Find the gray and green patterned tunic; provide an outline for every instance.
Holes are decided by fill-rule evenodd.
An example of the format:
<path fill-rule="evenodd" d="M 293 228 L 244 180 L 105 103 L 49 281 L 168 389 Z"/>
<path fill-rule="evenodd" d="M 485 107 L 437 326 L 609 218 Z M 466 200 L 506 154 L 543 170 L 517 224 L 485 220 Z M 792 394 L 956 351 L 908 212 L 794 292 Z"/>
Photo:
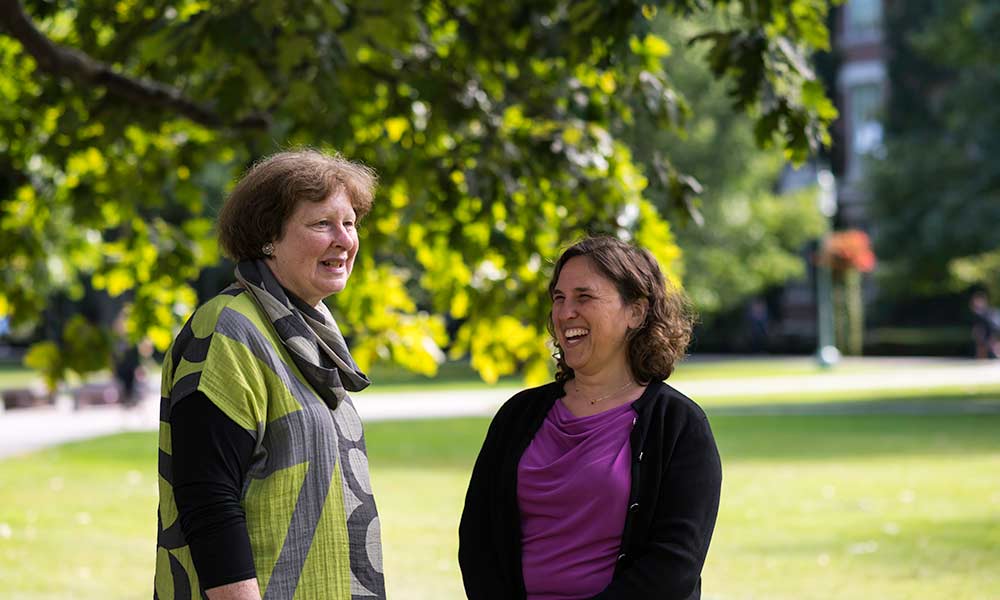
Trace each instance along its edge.
<path fill-rule="evenodd" d="M 255 447 L 243 488 L 242 500 L 260 590 L 264 599 L 356 600 L 385 597 L 380 540 L 380 526 L 373 499 L 361 421 L 348 397 L 332 411 L 308 383 L 290 356 L 267 317 L 243 288 L 231 287 L 199 308 L 185 325 L 169 351 L 163 365 L 159 452 L 159 519 L 154 597 L 164 600 L 202 598 L 202 589 L 180 526 L 172 489 L 170 409 L 186 396 L 198 390 L 255 439 Z"/>

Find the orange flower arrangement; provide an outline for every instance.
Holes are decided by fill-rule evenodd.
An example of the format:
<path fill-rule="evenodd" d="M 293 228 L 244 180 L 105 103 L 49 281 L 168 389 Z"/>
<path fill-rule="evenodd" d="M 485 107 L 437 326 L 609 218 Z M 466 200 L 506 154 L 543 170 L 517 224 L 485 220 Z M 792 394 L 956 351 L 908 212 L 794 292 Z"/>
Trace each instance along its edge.
<path fill-rule="evenodd" d="M 826 266 L 837 272 L 841 272 L 853 269 L 863 273 L 871 272 L 876 267 L 876 258 L 872 248 L 869 236 L 863 231 L 854 229 L 833 232 L 827 239 L 820 251 L 818 258 L 819 263 Z"/>

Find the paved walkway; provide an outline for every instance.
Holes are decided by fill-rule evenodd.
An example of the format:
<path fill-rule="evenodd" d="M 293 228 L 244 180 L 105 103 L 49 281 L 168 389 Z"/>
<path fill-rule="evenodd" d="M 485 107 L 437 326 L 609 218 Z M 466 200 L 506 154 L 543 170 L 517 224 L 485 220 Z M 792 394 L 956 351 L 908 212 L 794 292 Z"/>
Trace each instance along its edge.
<path fill-rule="evenodd" d="M 797 391 L 811 393 L 828 390 L 851 391 L 922 388 L 958 385 L 980 386 L 1000 383 L 1000 362 L 911 359 L 865 359 L 865 364 L 877 367 L 878 371 L 847 373 L 832 372 L 819 374 L 696 380 L 671 382 L 675 387 L 696 400 L 718 397 L 793 393 Z M 0 414 L 0 458 L 24 453 L 59 443 L 126 431 L 149 431 L 158 428 L 158 398 L 155 390 L 150 390 L 138 407 L 129 410 L 116 406 L 96 406 L 75 411 L 63 406 L 13 410 Z M 356 395 L 355 402 L 361 417 L 367 421 L 430 418 L 460 416 L 491 416 L 502 403 L 515 392 L 517 388 L 499 387 L 468 390 L 442 390 L 427 392 L 383 393 L 369 391 Z M 938 413 L 943 407 L 924 403 L 872 403 L 860 402 L 799 405 L 767 405 L 717 409 L 721 413 L 762 414 L 785 413 L 808 414 L 836 414 L 867 411 L 883 412 Z M 967 402 L 949 406 L 948 412 L 997 412 L 1000 403 Z"/>

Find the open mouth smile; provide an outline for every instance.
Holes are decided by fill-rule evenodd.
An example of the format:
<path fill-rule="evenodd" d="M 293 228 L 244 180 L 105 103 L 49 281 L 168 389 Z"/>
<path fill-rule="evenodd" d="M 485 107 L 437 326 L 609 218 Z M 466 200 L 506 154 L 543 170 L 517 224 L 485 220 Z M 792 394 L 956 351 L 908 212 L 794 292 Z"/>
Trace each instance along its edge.
<path fill-rule="evenodd" d="M 320 261 L 321 264 L 326 267 L 335 269 L 339 269 L 343 268 L 346 264 L 346 260 L 342 259 L 328 259 Z"/>
<path fill-rule="evenodd" d="M 589 330 L 585 328 L 575 327 L 564 330 L 564 335 L 567 345 L 573 345 L 581 341 L 589 335 Z"/>

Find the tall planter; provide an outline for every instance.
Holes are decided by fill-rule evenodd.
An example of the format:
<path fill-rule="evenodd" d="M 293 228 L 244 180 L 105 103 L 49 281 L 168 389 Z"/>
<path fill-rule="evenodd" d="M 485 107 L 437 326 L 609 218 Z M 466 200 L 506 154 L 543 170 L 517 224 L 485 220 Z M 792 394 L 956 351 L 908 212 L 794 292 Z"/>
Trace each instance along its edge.
<path fill-rule="evenodd" d="M 862 355 L 864 335 L 864 306 L 862 292 L 862 273 L 854 268 L 835 273 L 834 284 L 834 307 L 835 343 L 844 355 Z"/>
<path fill-rule="evenodd" d="M 874 270 L 876 260 L 867 234 L 858 230 L 845 230 L 832 233 L 825 242 L 819 257 L 821 264 L 830 268 L 833 275 L 834 328 L 836 344 L 844 355 L 862 355 L 864 339 L 864 306 L 862 288 L 862 274 Z"/>

